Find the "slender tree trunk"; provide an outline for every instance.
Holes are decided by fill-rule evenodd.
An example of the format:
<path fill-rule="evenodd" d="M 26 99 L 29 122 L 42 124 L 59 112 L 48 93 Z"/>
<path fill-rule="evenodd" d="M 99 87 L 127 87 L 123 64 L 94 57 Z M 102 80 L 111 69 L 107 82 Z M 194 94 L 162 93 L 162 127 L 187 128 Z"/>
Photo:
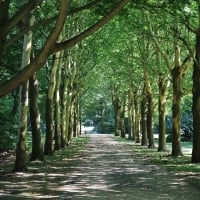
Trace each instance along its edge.
<path fill-rule="evenodd" d="M 145 69 L 144 74 L 145 81 L 144 85 L 145 83 L 145 88 L 144 92 L 146 93 L 147 103 L 147 134 L 149 143 L 148 146 L 150 148 L 154 148 L 155 146 L 154 141 L 153 124 L 153 115 L 154 109 L 153 96 L 151 88 L 151 86 L 149 78 L 149 74 L 147 70 L 148 69 Z"/>
<path fill-rule="evenodd" d="M 40 119 L 40 115 L 37 100 L 38 102 L 38 81 L 36 77 L 36 73 L 30 78 L 29 83 L 29 88 L 30 106 L 29 104 L 30 110 L 31 129 L 32 131 L 32 148 L 31 161 L 37 160 L 44 160 L 43 149 L 41 141 L 41 137 L 42 133 L 41 132 Z"/>
<path fill-rule="evenodd" d="M 129 134 L 128 139 L 133 140 L 135 140 L 134 127 L 134 112 L 133 99 L 133 95 L 131 90 L 130 89 L 129 96 L 128 109 L 129 125 Z"/>
<path fill-rule="evenodd" d="M 56 79 L 55 96 L 55 136 L 54 134 L 55 142 L 55 148 L 53 149 L 58 150 L 61 148 L 61 110 L 60 106 L 61 100 L 60 94 L 61 78 L 61 74 L 62 68 L 61 70 L 62 62 L 62 58 L 59 58 L 59 63 L 58 63 Z M 61 57 L 62 57 L 63 53 L 60 53 Z"/>
<path fill-rule="evenodd" d="M 0 1 L 0 27 L 2 27 L 7 23 L 9 15 L 9 6 L 10 0 L 5 0 L 7 1 Z M 2 47 L 3 45 L 6 41 L 6 35 L 2 35 L 0 38 L 0 55 L 2 51 Z"/>
<path fill-rule="evenodd" d="M 153 113 L 154 109 L 153 100 L 152 94 L 148 94 L 147 97 L 148 104 L 147 105 L 147 131 L 149 143 L 148 146 L 150 148 L 155 148 L 154 140 L 153 129 Z"/>
<path fill-rule="evenodd" d="M 200 29 L 199 29 L 196 35 L 196 58 L 194 63 L 193 80 L 193 103 L 192 107 L 193 117 L 193 129 L 194 127 L 193 136 L 193 140 L 192 159 L 192 163 L 200 163 Z"/>
<path fill-rule="evenodd" d="M 115 136 L 119 136 L 119 118 L 120 120 L 119 114 L 121 106 L 120 105 L 119 98 L 117 97 L 113 100 L 114 114 L 114 120 L 115 118 L 114 128 Z"/>
<path fill-rule="evenodd" d="M 18 140 L 16 150 L 16 157 L 14 171 L 25 171 L 27 170 L 26 161 L 26 139 L 27 125 L 27 121 L 28 101 L 28 82 L 25 82 L 20 88 L 20 112 L 21 110 L 20 116 L 20 120 L 19 124 L 20 124 Z M 32 45 L 32 32 L 29 31 L 28 33 L 24 35 L 23 49 L 22 58 L 22 68 L 28 64 L 30 63 L 30 56 Z M 27 18 L 27 24 L 32 24 L 33 22 L 33 18 Z"/>
<path fill-rule="evenodd" d="M 52 142 L 53 138 L 53 129 L 54 131 L 53 124 L 53 115 L 54 111 L 53 106 L 53 100 L 47 96 L 46 101 L 46 134 L 45 141 L 44 154 L 47 155 L 52 154 L 53 150 Z"/>
<path fill-rule="evenodd" d="M 140 105 L 141 109 L 141 128 L 142 138 L 141 145 L 143 146 L 147 146 L 147 130 L 146 115 L 146 97 L 144 94 L 141 101 L 141 107 Z"/>
<path fill-rule="evenodd" d="M 121 97 L 123 98 L 121 102 L 122 102 L 122 104 L 120 112 L 120 125 L 121 133 L 121 137 L 124 138 L 126 137 L 125 132 L 125 109 L 126 101 L 126 97 Z"/>
<path fill-rule="evenodd" d="M 140 143 L 140 116 L 139 109 L 138 100 L 135 94 L 134 101 L 135 115 L 135 129 L 136 143 Z"/>
<path fill-rule="evenodd" d="M 52 154 L 53 152 L 53 137 L 55 128 L 54 117 L 53 112 L 54 114 L 54 101 L 56 82 L 56 74 L 59 64 L 60 51 L 53 56 L 53 62 L 52 67 L 50 73 L 50 77 L 47 94 L 46 101 L 46 134 L 45 141 L 44 154 L 47 155 Z M 60 41 L 60 37 L 59 40 L 57 41 Z"/>
<path fill-rule="evenodd" d="M 16 157 L 14 171 L 18 171 L 18 172 L 27 170 L 26 159 L 26 139 L 27 125 L 27 121 L 28 103 L 28 82 L 25 82 L 20 88 L 20 125 L 17 145 L 16 150 Z"/>
<path fill-rule="evenodd" d="M 158 147 L 158 151 L 165 151 L 167 150 L 166 145 L 166 128 L 165 115 L 166 97 L 166 80 L 160 73 L 159 78 L 158 84 L 159 88 L 159 100 L 158 104 L 159 120 L 159 138 Z"/>

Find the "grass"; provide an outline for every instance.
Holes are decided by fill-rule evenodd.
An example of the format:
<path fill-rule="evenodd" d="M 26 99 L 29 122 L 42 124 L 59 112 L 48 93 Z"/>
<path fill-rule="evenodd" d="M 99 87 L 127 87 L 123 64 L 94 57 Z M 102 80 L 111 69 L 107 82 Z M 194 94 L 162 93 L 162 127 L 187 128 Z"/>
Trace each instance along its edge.
<path fill-rule="evenodd" d="M 38 161 L 28 162 L 28 171 L 23 173 L 11 173 L 14 166 L 15 156 L 10 156 L 3 160 L 1 160 L 0 169 L 0 199 L 18 199 L 22 200 L 33 199 L 60 199 L 60 191 L 63 191 L 63 185 L 67 184 L 66 179 L 70 176 L 70 172 L 73 171 L 73 167 L 81 161 L 77 158 L 81 157 L 84 148 L 89 139 L 86 137 L 81 137 L 77 138 L 74 138 L 70 144 L 66 147 L 58 151 L 56 151 L 51 155 L 45 157 L 45 162 Z"/>
<path fill-rule="evenodd" d="M 71 143 L 69 145 L 62 149 L 54 152 L 52 155 L 46 156 L 45 155 L 45 159 L 43 162 L 39 161 L 37 161 L 29 162 L 29 160 L 31 149 L 31 137 L 28 137 L 27 140 L 27 165 L 29 171 L 36 172 L 36 173 L 39 172 L 43 173 L 44 172 L 48 169 L 46 168 L 50 168 L 54 165 L 56 165 L 62 161 L 64 161 L 72 159 L 72 157 L 76 157 L 79 156 L 80 153 L 83 148 L 88 141 L 88 137 L 83 137 L 73 138 Z M 6 172 L 4 173 L 11 172 L 14 168 L 15 155 L 14 154 L 10 156 L 3 161 L 2 165 L 0 165 L 1 172 Z"/>
<path fill-rule="evenodd" d="M 183 156 L 173 157 L 171 155 L 171 143 L 167 143 L 167 151 L 159 152 L 158 153 L 157 148 L 150 149 L 145 146 L 141 146 L 140 144 L 136 144 L 132 141 L 123 138 L 117 137 L 115 137 L 115 140 L 125 143 L 129 144 L 130 148 L 139 155 L 145 157 L 153 163 L 164 166 L 165 167 L 169 170 L 186 173 L 186 172 L 195 173 L 200 173 L 200 164 L 191 164 L 191 156 L 192 146 L 192 142 L 182 142 L 182 150 L 184 155 Z M 155 146 L 159 145 L 158 144 L 156 140 L 155 141 Z M 129 143 L 131 142 L 132 144 Z"/>

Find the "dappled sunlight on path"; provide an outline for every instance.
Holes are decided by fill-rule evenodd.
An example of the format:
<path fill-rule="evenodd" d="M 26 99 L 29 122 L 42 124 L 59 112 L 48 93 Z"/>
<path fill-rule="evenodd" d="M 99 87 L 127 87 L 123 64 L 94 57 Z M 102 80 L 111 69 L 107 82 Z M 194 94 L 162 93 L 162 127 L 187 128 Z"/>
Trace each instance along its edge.
<path fill-rule="evenodd" d="M 62 196 L 63 199 L 121 199 L 178 199 L 199 199 L 200 195 L 200 191 L 197 194 L 197 190 L 191 188 L 181 179 L 170 174 L 169 172 L 162 170 L 157 166 L 152 164 L 133 154 L 131 150 L 130 150 L 121 143 L 113 140 L 109 135 L 100 135 L 90 134 L 90 142 L 84 152 L 82 157 L 74 170 L 70 175 L 70 177 L 60 189 L 65 191 Z"/>
<path fill-rule="evenodd" d="M 58 162 L 47 163 L 47 164 L 43 170 L 32 168 L 32 172 L 24 173 L 8 174 L 4 176 L 0 176 L 0 183 L 4 185 L 0 190 L 0 199 L 56 199 L 60 200 L 67 199 L 77 200 L 79 199 L 86 200 L 90 199 L 109 200 L 115 199 L 116 200 L 165 200 L 186 199 L 195 200 L 200 199 L 200 193 L 199 188 L 192 186 L 180 176 L 175 175 L 171 172 L 166 171 L 158 166 L 151 163 L 146 159 L 135 154 L 132 149 L 133 142 L 126 143 L 115 141 L 111 135 L 87 134 L 86 136 L 90 139 L 86 147 L 72 158 L 60 157 Z"/>

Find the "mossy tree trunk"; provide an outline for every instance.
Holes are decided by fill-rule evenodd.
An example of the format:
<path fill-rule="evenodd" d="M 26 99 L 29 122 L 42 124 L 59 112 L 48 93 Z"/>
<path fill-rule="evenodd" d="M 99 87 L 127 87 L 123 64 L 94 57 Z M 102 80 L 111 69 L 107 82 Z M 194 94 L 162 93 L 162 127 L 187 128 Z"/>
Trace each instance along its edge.
<path fill-rule="evenodd" d="M 35 72 L 34 75 L 30 78 L 29 83 L 29 89 L 30 105 L 29 103 L 30 113 L 31 128 L 32 136 L 32 146 L 31 161 L 38 160 L 44 161 L 43 148 L 41 138 L 42 137 L 41 126 L 40 115 L 38 105 L 38 82 L 37 77 Z"/>
<path fill-rule="evenodd" d="M 180 70 L 179 66 L 175 66 L 175 67 L 172 71 L 172 77 L 173 93 L 172 112 L 172 156 L 176 157 L 177 156 L 182 155 L 181 142 L 180 128 L 181 118 L 181 110 L 180 106 L 181 100 L 181 83 Z"/>
<path fill-rule="evenodd" d="M 20 117 L 19 128 L 19 132 L 17 145 L 16 150 L 16 157 L 14 171 L 25 171 L 27 170 L 26 161 L 26 141 L 27 123 L 28 101 L 28 82 L 24 82 L 20 87 L 20 114 L 19 119 Z M 22 58 L 22 68 L 28 64 L 30 63 L 30 57 L 32 45 L 32 33 L 30 30 L 28 33 L 24 35 L 23 49 Z M 26 23 L 28 24 L 32 24 L 34 19 L 32 17 L 25 19 L 27 20 Z"/>
<path fill-rule="evenodd" d="M 45 116 L 46 122 L 46 133 L 44 149 L 44 154 L 47 155 L 52 154 L 53 152 L 53 144 L 54 126 L 53 122 L 54 120 L 54 98 L 56 82 L 56 73 L 58 68 L 60 52 L 57 52 L 53 57 L 53 63 L 50 72 L 48 87 L 48 89 L 46 99 L 46 118 Z"/>
<path fill-rule="evenodd" d="M 158 82 L 159 92 L 158 108 L 159 116 L 159 127 L 158 129 L 159 133 L 158 150 L 159 151 L 165 151 L 167 150 L 166 145 L 166 125 L 165 118 L 166 98 L 166 94 L 167 90 L 166 85 L 166 81 L 167 81 L 165 76 L 161 74 L 160 73 Z"/>

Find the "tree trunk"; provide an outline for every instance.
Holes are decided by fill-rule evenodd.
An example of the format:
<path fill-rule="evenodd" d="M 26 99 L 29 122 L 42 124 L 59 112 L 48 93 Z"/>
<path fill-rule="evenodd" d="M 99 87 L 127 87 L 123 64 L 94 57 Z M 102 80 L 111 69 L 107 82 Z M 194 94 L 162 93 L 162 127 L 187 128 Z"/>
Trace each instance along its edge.
<path fill-rule="evenodd" d="M 121 98 L 123 99 L 121 100 L 122 104 L 120 111 L 120 123 L 121 137 L 124 138 L 126 137 L 125 132 L 125 111 L 126 97 L 125 96 Z"/>
<path fill-rule="evenodd" d="M 159 88 L 159 100 L 158 104 L 159 120 L 159 136 L 158 147 L 158 151 L 165 151 L 167 150 L 166 145 L 166 128 L 165 115 L 166 97 L 166 86 L 165 82 L 167 81 L 165 79 L 160 73 L 159 78 L 158 84 Z"/>
<path fill-rule="evenodd" d="M 14 171 L 21 172 L 21 171 L 25 171 L 27 170 L 26 161 L 26 140 L 27 124 L 27 120 L 28 102 L 28 83 L 24 83 L 20 88 L 20 125 L 17 145 L 16 150 L 16 157 Z"/>
<path fill-rule="evenodd" d="M 54 110 L 54 101 L 56 82 L 56 74 L 59 64 L 60 51 L 53 56 L 53 62 L 52 67 L 50 71 L 50 79 L 48 84 L 48 88 L 46 100 L 46 129 L 45 146 L 44 151 L 45 155 L 48 155 L 53 153 L 53 137 L 55 128 L 54 119 L 54 114 L 53 116 Z M 61 36 L 59 36 L 58 43 L 61 39 Z"/>
<path fill-rule="evenodd" d="M 38 99 L 38 81 L 36 77 L 36 72 L 30 79 L 29 84 L 29 88 L 30 106 L 29 104 L 30 110 L 30 116 L 32 135 L 32 148 L 31 161 L 37 160 L 37 159 L 42 161 L 43 159 L 44 161 L 43 149 L 41 141 L 41 132 L 40 115 L 37 101 Z"/>
<path fill-rule="evenodd" d="M 138 102 L 136 95 L 134 98 L 134 102 L 135 114 L 135 131 L 136 141 L 134 142 L 139 143 L 140 143 L 140 116 Z"/>
<path fill-rule="evenodd" d="M 114 120 L 115 118 L 114 128 L 115 136 L 119 136 L 120 135 L 119 132 L 119 119 L 120 119 L 119 115 L 121 106 L 120 105 L 119 98 L 117 97 L 113 100 L 114 114 Z"/>
<path fill-rule="evenodd" d="M 200 163 L 200 29 L 199 29 L 196 35 L 196 59 L 194 62 L 193 81 L 193 103 L 192 107 L 193 117 L 193 129 L 194 127 L 193 136 L 193 140 L 192 159 L 192 163 Z"/>
<path fill-rule="evenodd" d="M 54 134 L 55 142 L 55 148 L 53 149 L 58 150 L 61 148 L 61 112 L 60 105 L 61 101 L 60 94 L 61 76 L 61 69 L 62 63 L 62 59 L 63 58 L 59 58 L 59 63 L 58 63 L 56 79 L 55 96 L 55 128 L 54 126 L 55 130 L 55 136 Z M 61 57 L 62 57 L 63 54 L 61 52 Z"/>
<path fill-rule="evenodd" d="M 26 139 L 27 125 L 27 121 L 28 101 L 28 82 L 24 82 L 20 88 L 20 112 L 21 110 L 20 117 L 20 124 L 18 140 L 16 150 L 16 159 L 15 164 L 14 171 L 25 171 L 27 170 L 26 163 Z M 32 45 L 32 32 L 29 31 L 28 33 L 24 35 L 23 49 L 22 58 L 22 68 L 28 64 L 30 63 L 30 57 Z M 33 24 L 33 18 L 30 19 L 28 18 L 26 19 L 28 23 Z"/>
<path fill-rule="evenodd" d="M 181 144 L 180 130 L 181 116 L 181 107 L 180 109 L 181 102 L 181 98 L 182 94 L 181 89 L 182 71 L 180 63 L 180 49 L 177 44 L 177 42 L 175 39 L 175 66 L 171 71 L 172 81 L 173 93 L 172 112 L 172 156 L 176 157 L 182 155 Z"/>
<path fill-rule="evenodd" d="M 148 106 L 147 111 L 147 131 L 149 143 L 148 146 L 150 148 L 155 148 L 154 140 L 153 129 L 153 113 L 154 109 L 153 100 L 152 94 L 148 94 L 147 97 L 148 104 L 147 108 Z"/>
<path fill-rule="evenodd" d="M 54 131 L 53 124 L 53 115 L 54 111 L 53 106 L 53 100 L 47 96 L 46 101 L 46 134 L 45 141 L 44 154 L 47 155 L 52 154 L 53 150 L 52 142 L 53 140 L 53 129 Z"/>
<path fill-rule="evenodd" d="M 134 112 L 133 99 L 133 95 L 131 90 L 130 89 L 129 96 L 128 109 L 129 125 L 129 134 L 128 139 L 133 140 L 135 140 L 134 125 Z"/>
<path fill-rule="evenodd" d="M 146 115 L 146 96 L 143 95 L 141 102 L 141 128 L 142 138 L 141 145 L 143 146 L 147 146 L 147 130 Z"/>
<path fill-rule="evenodd" d="M 2 27 L 7 23 L 9 15 L 8 10 L 9 12 L 9 6 L 10 0 L 5 0 L 7 1 L 0 1 L 0 27 Z M 0 38 L 0 51 L 1 53 L 2 51 L 1 47 L 2 48 L 4 43 L 6 40 L 6 35 L 2 35 Z"/>

